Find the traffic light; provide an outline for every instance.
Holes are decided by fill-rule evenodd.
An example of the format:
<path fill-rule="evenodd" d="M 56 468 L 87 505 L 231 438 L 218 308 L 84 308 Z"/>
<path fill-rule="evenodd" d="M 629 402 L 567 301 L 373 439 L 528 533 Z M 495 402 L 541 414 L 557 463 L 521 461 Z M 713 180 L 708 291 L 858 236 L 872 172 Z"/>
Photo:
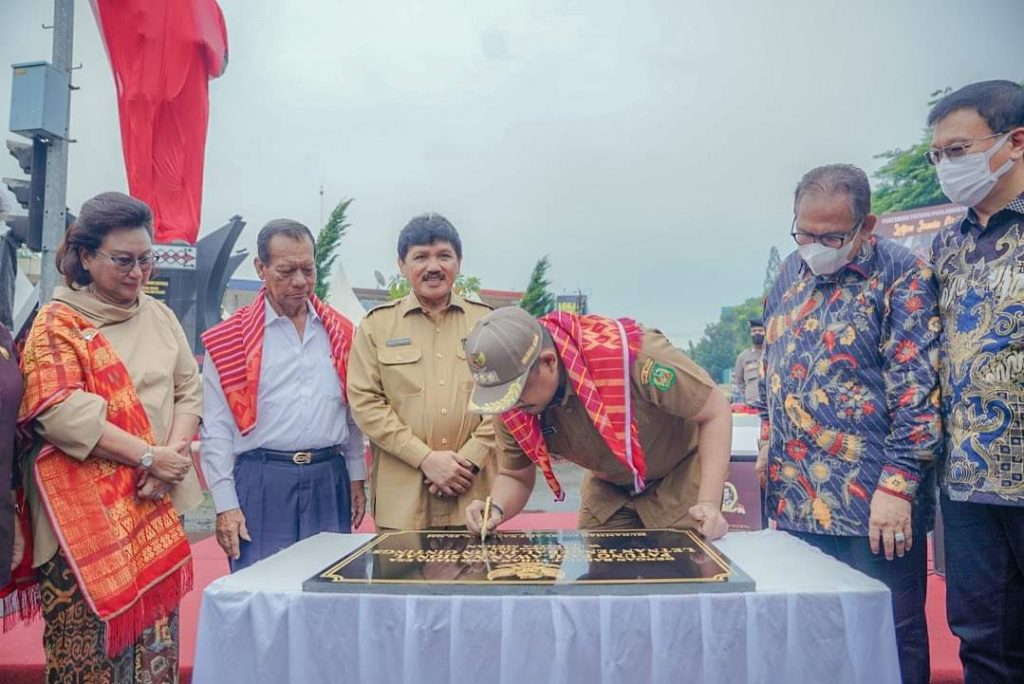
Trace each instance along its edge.
<path fill-rule="evenodd" d="M 16 158 L 22 171 L 28 175 L 29 179 L 3 178 L 3 182 L 21 207 L 27 211 L 27 215 L 7 217 L 7 222 L 14 237 L 34 251 L 41 251 L 42 245 L 46 160 L 48 145 L 37 137 L 31 144 L 9 140 L 5 143 L 11 155 Z"/>

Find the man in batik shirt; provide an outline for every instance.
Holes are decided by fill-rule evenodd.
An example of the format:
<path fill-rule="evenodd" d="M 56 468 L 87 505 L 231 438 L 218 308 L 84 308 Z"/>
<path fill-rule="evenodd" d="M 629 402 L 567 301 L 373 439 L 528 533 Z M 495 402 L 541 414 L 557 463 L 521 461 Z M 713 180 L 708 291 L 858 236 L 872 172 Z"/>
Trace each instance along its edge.
<path fill-rule="evenodd" d="M 950 627 L 960 639 L 965 682 L 1024 682 L 1024 161 L 1024 88 L 1010 81 L 990 81 L 969 85 L 939 101 L 928 117 L 934 133 L 928 159 L 935 164 L 944 193 L 952 200 L 970 208 L 962 222 L 939 233 L 933 244 L 933 257 L 941 295 L 940 308 L 945 331 L 941 350 L 946 459 L 939 471 L 947 565 L 947 610 Z"/>
<path fill-rule="evenodd" d="M 921 259 L 899 244 L 870 236 L 877 219 L 870 212 L 870 187 L 864 171 L 850 165 L 831 165 L 810 170 L 797 185 L 791 233 L 799 248 L 785 260 L 766 301 L 765 320 L 763 439 L 758 467 L 766 484 L 767 508 L 779 527 L 886 584 L 891 590 L 903 681 L 909 684 L 928 682 L 930 669 L 924 608 L 926 585 L 926 534 L 934 521 L 933 461 L 942 439 L 938 408 L 938 346 L 940 330 L 933 273 Z"/>

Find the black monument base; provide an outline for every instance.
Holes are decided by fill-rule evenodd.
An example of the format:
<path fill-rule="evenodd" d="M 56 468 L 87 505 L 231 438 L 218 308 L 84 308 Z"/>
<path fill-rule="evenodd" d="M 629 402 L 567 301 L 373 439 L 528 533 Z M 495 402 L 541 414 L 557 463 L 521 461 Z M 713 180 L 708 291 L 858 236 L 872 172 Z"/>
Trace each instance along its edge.
<path fill-rule="evenodd" d="M 484 543 L 470 532 L 424 531 L 403 531 L 380 534 L 303 583 L 303 590 L 314 592 L 406 593 L 413 594 L 566 594 L 571 595 L 735 592 L 754 591 L 754 581 L 713 546 L 691 531 L 661 530 L 502 532 L 490 535 Z"/>

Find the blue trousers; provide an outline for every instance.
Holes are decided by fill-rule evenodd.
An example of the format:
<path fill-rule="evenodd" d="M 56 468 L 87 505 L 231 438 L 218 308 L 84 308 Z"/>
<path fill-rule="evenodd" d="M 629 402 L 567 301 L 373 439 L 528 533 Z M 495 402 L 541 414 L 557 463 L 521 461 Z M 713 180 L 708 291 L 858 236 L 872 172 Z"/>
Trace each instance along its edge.
<path fill-rule="evenodd" d="M 927 684 L 930 679 L 930 656 L 925 607 L 927 584 L 927 532 L 915 529 L 912 550 L 901 558 L 896 557 L 891 561 L 885 559 L 884 550 L 877 555 L 872 554 L 868 538 L 815 534 L 786 531 L 824 552 L 886 585 L 891 591 L 896 637 L 903 684 Z"/>
<path fill-rule="evenodd" d="M 946 554 L 947 616 L 951 630 L 961 640 L 960 651 L 965 684 L 1024 682 L 1024 507 L 983 504 L 951 501 L 947 496 L 941 495 Z"/>
<path fill-rule="evenodd" d="M 350 481 L 344 458 L 340 455 L 327 461 L 303 465 L 244 455 L 237 459 L 234 468 L 235 483 L 240 505 L 252 541 L 240 541 L 240 558 L 230 562 L 232 572 L 242 569 L 287 547 L 298 541 L 325 531 L 347 533 L 351 531 Z"/>

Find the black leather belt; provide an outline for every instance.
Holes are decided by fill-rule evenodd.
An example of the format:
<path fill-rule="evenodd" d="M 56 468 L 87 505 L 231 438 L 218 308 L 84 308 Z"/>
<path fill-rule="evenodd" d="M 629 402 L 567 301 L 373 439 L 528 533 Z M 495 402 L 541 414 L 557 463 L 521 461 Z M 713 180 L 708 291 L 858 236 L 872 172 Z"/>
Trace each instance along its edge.
<path fill-rule="evenodd" d="M 342 456 L 343 452 L 340 444 L 323 448 L 300 451 L 282 451 L 260 448 L 241 453 L 238 458 L 253 458 L 276 461 L 289 462 L 299 465 L 306 465 L 323 462 Z"/>

